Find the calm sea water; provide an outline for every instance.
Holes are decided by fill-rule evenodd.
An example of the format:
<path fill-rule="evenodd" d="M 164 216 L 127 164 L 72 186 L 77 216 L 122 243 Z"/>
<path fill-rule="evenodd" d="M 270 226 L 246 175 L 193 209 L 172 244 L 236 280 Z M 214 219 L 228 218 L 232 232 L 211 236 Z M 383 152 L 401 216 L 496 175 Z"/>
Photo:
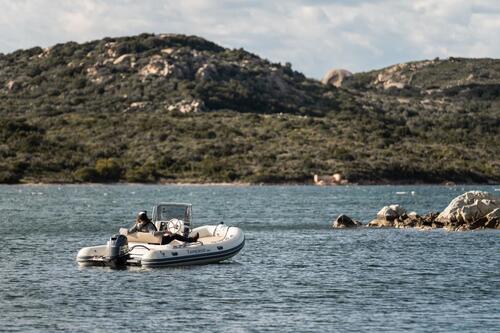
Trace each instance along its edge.
<path fill-rule="evenodd" d="M 421 214 L 444 209 L 451 199 L 468 190 L 486 190 L 500 195 L 497 186 L 450 187 L 428 186 L 365 186 L 343 187 L 284 186 L 240 187 L 115 185 L 111 186 L 0 186 L 0 223 L 3 241 L 0 259 L 0 279 L 3 283 L 0 293 L 0 331 L 36 332 L 189 331 L 261 332 L 269 331 L 308 332 L 410 331 L 423 332 L 499 332 L 500 325 L 500 231 L 450 233 L 439 230 L 430 232 L 411 230 L 331 230 L 330 223 L 338 215 L 343 213 L 367 223 L 385 204 L 398 203 Z M 239 255 L 224 263 L 180 268 L 112 270 L 98 267 L 80 268 L 74 259 L 80 247 L 102 244 L 121 227 L 131 225 L 137 212 L 151 207 L 159 201 L 191 202 L 194 206 L 194 223 L 198 225 L 223 222 L 243 228 L 247 239 L 246 246 Z"/>

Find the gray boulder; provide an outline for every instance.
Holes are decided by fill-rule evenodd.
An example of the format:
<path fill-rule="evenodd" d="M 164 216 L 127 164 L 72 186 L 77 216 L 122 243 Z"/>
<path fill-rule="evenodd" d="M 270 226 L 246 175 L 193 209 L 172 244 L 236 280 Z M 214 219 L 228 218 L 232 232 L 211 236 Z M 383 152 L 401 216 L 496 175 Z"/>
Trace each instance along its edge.
<path fill-rule="evenodd" d="M 500 209 L 497 208 L 488 214 L 487 213 L 486 218 L 485 227 L 488 228 L 500 229 Z"/>
<path fill-rule="evenodd" d="M 389 220 L 391 221 L 396 219 L 408 213 L 406 212 L 408 211 L 399 205 L 395 204 L 383 207 L 377 214 L 377 218 Z"/>
<path fill-rule="evenodd" d="M 343 69 L 332 69 L 327 72 L 322 80 L 322 83 L 326 85 L 333 85 L 337 87 L 340 87 L 345 79 L 353 75 L 350 71 Z"/>
<path fill-rule="evenodd" d="M 396 219 L 403 218 L 407 217 L 407 213 L 404 208 L 396 204 L 397 205 L 391 205 L 383 207 L 377 214 L 377 217 L 368 224 L 369 227 L 396 227 Z"/>
<path fill-rule="evenodd" d="M 469 230 L 481 228 L 498 228 L 498 224 L 500 207 L 500 198 L 494 196 L 487 192 L 479 191 L 469 191 L 453 199 L 441 214 L 435 220 L 444 224 L 446 229 L 451 230 Z"/>
<path fill-rule="evenodd" d="M 362 224 L 362 223 L 358 221 L 353 220 L 349 217 L 347 215 L 341 214 L 343 215 L 339 215 L 332 225 L 333 228 L 355 228 L 363 225 Z"/>

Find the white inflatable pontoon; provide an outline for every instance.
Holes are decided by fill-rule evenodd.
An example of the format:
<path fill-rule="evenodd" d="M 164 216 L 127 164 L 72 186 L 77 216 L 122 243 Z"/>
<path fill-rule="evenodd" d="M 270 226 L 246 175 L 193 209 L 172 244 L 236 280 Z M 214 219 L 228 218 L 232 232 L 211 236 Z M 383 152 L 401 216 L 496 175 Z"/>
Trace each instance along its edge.
<path fill-rule="evenodd" d="M 120 229 L 120 234 L 112 236 L 106 245 L 95 246 L 82 248 L 77 254 L 77 261 L 81 266 L 100 265 L 118 267 L 129 265 L 148 267 L 157 267 L 215 263 L 233 257 L 243 248 L 245 240 L 242 230 L 236 227 L 227 226 L 223 224 L 202 226 L 191 230 L 192 218 L 192 204 L 162 203 L 154 207 L 152 221 L 159 232 L 165 230 L 187 236 L 193 236 L 198 233 L 199 237 L 197 242 L 190 243 L 174 240 L 168 244 L 161 246 L 162 236 L 155 236 L 150 233 L 139 232 L 128 234 L 128 230 L 124 228 Z"/>

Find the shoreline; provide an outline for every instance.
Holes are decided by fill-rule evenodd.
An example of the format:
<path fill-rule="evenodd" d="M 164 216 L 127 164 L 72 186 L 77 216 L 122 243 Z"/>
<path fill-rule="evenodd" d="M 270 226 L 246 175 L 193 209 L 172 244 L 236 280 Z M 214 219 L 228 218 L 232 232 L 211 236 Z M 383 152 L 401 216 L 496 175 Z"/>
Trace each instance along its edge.
<path fill-rule="evenodd" d="M 340 185 L 340 184 L 317 185 L 311 182 L 307 182 L 263 183 L 235 182 L 225 182 L 219 183 L 215 182 L 203 183 L 189 182 L 167 183 L 160 182 L 152 183 L 120 182 L 101 183 L 59 182 L 27 182 L 11 184 L 0 184 L 0 186 L 84 186 L 116 186 L 120 185 L 131 186 L 135 185 L 144 186 L 173 186 L 186 187 L 190 186 L 203 187 L 208 187 L 212 186 L 217 187 L 240 187 L 263 186 L 309 186 L 329 188 L 330 187 L 345 187 L 368 186 L 443 186 L 447 187 L 464 186 L 500 186 L 500 183 L 449 183 L 401 182 L 377 182 L 372 181 L 368 182 L 350 183 Z"/>

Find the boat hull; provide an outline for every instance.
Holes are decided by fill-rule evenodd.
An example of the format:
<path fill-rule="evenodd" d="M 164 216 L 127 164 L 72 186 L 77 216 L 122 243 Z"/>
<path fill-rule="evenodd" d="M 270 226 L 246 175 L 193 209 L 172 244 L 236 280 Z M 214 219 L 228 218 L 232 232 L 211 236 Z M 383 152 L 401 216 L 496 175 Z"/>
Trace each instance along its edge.
<path fill-rule="evenodd" d="M 141 260 L 141 265 L 145 267 L 160 267 L 173 266 L 196 265 L 215 263 L 223 261 L 228 259 L 238 254 L 240 250 L 244 247 L 245 242 L 244 238 L 240 245 L 234 248 L 229 249 L 224 251 L 216 251 L 199 254 L 187 255 L 178 257 L 162 258 L 153 259 L 145 258 Z"/>
<path fill-rule="evenodd" d="M 245 238 L 241 229 L 234 227 L 230 227 L 223 225 L 218 225 L 214 226 L 205 226 L 196 228 L 191 232 L 191 236 L 197 233 L 200 235 L 198 242 L 192 243 L 185 243 L 174 241 L 170 244 L 164 245 L 131 242 L 128 245 L 130 249 L 126 265 L 142 266 L 147 268 L 192 265 L 197 265 L 215 263 L 228 259 L 239 253 L 245 244 Z M 108 245 L 101 245 L 90 247 L 82 248 L 77 255 L 77 261 L 80 266 L 109 266 L 111 262 L 107 259 Z"/>

